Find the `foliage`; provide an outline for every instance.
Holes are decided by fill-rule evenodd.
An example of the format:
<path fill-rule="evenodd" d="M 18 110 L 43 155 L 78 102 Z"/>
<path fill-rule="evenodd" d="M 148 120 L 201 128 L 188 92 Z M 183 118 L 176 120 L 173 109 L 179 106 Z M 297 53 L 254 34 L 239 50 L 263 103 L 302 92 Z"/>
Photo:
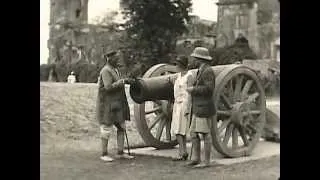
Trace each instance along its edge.
<path fill-rule="evenodd" d="M 40 81 L 48 81 L 49 77 L 49 75 L 52 65 L 46 64 L 41 64 L 40 67 Z"/>
<path fill-rule="evenodd" d="M 63 61 L 58 61 L 56 64 L 56 66 L 55 71 L 57 75 L 56 80 L 58 82 L 67 82 L 67 78 L 68 76 L 71 72 L 71 68 L 70 64 L 67 63 Z"/>
<path fill-rule="evenodd" d="M 158 63 L 168 62 L 168 55 L 174 52 L 177 37 L 187 31 L 186 23 L 189 19 L 189 13 L 191 5 L 192 5 L 190 0 L 164 0 L 160 1 L 148 0 L 128 0 L 126 8 L 123 13 L 127 19 L 128 19 L 124 25 L 126 32 L 124 38 L 127 43 L 125 45 L 130 51 L 134 51 L 131 61 L 135 61 L 136 61 L 138 57 L 143 65 L 148 66 Z M 131 62 L 132 65 L 136 63 Z"/>
<path fill-rule="evenodd" d="M 261 24 L 267 23 L 272 21 L 272 17 L 275 13 L 279 14 L 280 10 L 280 3 L 276 0 L 259 0 L 258 3 L 258 23 Z"/>
<path fill-rule="evenodd" d="M 96 83 L 98 78 L 99 71 L 102 69 L 95 64 L 91 64 L 84 60 L 79 61 L 79 62 L 72 64 L 63 63 L 63 61 L 59 61 L 59 62 L 54 64 L 50 64 L 40 65 L 40 81 L 48 81 L 49 79 L 50 73 L 51 71 L 54 80 L 58 82 L 67 82 L 67 79 L 69 75 L 72 71 L 75 73 L 77 82 L 88 83 Z"/>
<path fill-rule="evenodd" d="M 260 52 L 261 58 L 270 58 L 271 52 L 270 45 L 274 40 L 275 42 L 276 38 L 280 36 L 280 20 L 279 16 L 280 12 L 280 5 L 278 1 L 276 0 L 259 0 L 258 3 L 258 7 L 259 7 L 257 15 L 258 15 L 258 36 L 259 40 Z"/>
<path fill-rule="evenodd" d="M 72 72 L 73 70 L 76 75 L 76 78 L 78 82 L 91 83 L 96 83 L 98 79 L 98 75 L 100 70 L 96 64 L 91 64 L 86 61 L 80 61 L 75 64 L 73 64 Z"/>
<path fill-rule="evenodd" d="M 253 59 L 251 60 L 257 59 L 257 57 L 255 53 L 254 53 L 252 49 L 250 49 L 249 44 L 245 43 L 238 43 L 236 42 L 230 46 L 219 48 L 213 49 L 215 48 L 209 48 L 209 52 L 210 54 L 213 58 L 213 64 L 211 65 L 221 65 L 232 64 L 236 62 L 240 62 L 245 59 Z"/>
<path fill-rule="evenodd" d="M 216 26 L 216 22 L 209 22 L 211 21 L 205 22 L 208 20 L 201 20 L 199 17 L 198 21 L 196 17 L 195 20 L 194 20 L 187 24 L 188 32 L 184 34 L 184 36 L 191 37 L 201 37 L 206 36 L 206 35 L 215 33 Z"/>

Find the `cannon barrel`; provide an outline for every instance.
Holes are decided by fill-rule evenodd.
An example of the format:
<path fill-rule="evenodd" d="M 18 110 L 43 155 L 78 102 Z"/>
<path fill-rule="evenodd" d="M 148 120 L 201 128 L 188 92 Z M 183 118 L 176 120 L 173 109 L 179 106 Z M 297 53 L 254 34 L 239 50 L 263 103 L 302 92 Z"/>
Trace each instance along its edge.
<path fill-rule="evenodd" d="M 175 80 L 177 76 L 177 73 L 173 74 L 171 74 L 162 76 L 147 78 L 136 79 L 138 80 L 130 86 L 130 95 L 133 100 L 137 103 L 142 103 L 146 101 L 166 100 L 170 100 L 174 98 L 173 91 L 173 85 Z M 223 71 L 228 68 L 233 69 L 238 66 L 244 66 L 242 65 L 223 65 L 219 66 L 215 66 L 213 67 L 212 68 L 216 76 L 217 77 Z M 195 74 L 198 71 L 195 69 L 191 70 L 190 71 Z"/>
<path fill-rule="evenodd" d="M 169 75 L 150 78 L 137 79 L 136 82 L 130 85 L 130 95 L 133 100 L 137 103 L 142 103 L 146 101 L 165 100 L 173 99 L 173 77 L 174 79 L 176 74 L 172 74 L 174 75 Z"/>

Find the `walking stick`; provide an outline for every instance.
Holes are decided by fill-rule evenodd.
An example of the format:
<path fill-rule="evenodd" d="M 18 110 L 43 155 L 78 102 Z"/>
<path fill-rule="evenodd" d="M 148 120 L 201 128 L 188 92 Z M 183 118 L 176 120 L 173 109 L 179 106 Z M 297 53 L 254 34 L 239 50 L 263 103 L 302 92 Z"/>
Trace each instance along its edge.
<path fill-rule="evenodd" d="M 127 144 L 128 154 L 129 156 L 130 154 L 130 148 L 129 144 L 126 130 L 124 130 L 125 135 Z"/>
<path fill-rule="evenodd" d="M 192 139 L 191 139 L 191 151 L 190 151 L 190 157 L 189 158 L 190 161 L 192 159 L 192 153 L 193 153 L 193 143 L 192 143 Z M 191 127 L 191 121 L 192 121 L 192 109 L 191 109 L 191 113 L 190 113 L 191 114 L 189 118 L 190 118 L 190 124 L 189 124 L 189 128 Z M 192 137 L 191 137 L 192 138 Z"/>

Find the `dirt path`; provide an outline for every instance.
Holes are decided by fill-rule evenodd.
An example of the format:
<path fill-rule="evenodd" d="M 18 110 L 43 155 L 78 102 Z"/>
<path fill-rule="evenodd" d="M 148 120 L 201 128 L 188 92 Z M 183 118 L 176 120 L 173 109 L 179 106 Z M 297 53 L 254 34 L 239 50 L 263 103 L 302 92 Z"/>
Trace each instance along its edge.
<path fill-rule="evenodd" d="M 64 180 L 68 179 L 87 180 L 98 180 L 96 179 L 106 180 L 110 179 L 115 180 L 140 180 L 163 179 L 168 180 L 172 179 L 177 180 L 182 179 L 191 180 L 195 179 L 202 180 L 268 180 L 276 180 L 280 175 L 280 157 L 276 156 L 261 160 L 227 166 L 218 166 L 205 169 L 191 169 L 183 166 L 184 163 L 174 162 L 167 158 L 163 158 L 146 156 L 137 156 L 135 160 L 118 160 L 111 164 L 102 162 L 99 159 L 99 151 L 85 151 L 66 150 L 52 153 L 45 153 L 49 151 L 44 151 L 40 154 L 41 162 L 40 171 L 41 179 L 46 180 Z"/>

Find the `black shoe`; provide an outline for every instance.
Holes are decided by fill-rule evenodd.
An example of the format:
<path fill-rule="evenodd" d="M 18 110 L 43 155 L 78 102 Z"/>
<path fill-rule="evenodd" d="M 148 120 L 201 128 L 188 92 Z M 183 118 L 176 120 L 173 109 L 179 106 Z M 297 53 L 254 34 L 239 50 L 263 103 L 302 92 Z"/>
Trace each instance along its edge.
<path fill-rule="evenodd" d="M 188 153 L 186 153 L 182 156 L 184 160 L 187 160 L 188 158 Z"/>
<path fill-rule="evenodd" d="M 198 164 L 193 166 L 193 168 L 203 168 L 210 167 L 210 163 L 207 162 L 207 163 L 202 162 L 204 163 L 200 163 Z"/>
<path fill-rule="evenodd" d="M 188 158 L 188 153 L 185 154 L 181 156 L 180 154 L 177 158 L 174 158 L 171 160 L 176 161 L 186 161 Z"/>
<path fill-rule="evenodd" d="M 185 165 L 188 166 L 194 166 L 200 163 L 200 161 L 192 161 L 190 162 L 189 162 Z"/>

